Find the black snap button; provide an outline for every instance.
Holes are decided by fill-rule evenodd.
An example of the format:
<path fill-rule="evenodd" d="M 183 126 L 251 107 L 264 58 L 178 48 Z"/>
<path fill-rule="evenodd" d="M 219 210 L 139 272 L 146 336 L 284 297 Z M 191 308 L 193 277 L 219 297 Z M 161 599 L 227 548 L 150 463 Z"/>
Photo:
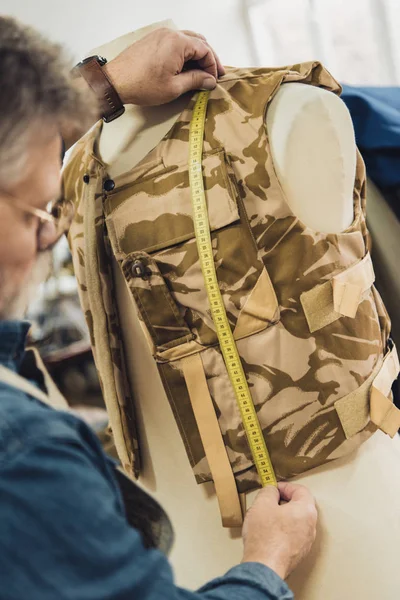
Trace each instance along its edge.
<path fill-rule="evenodd" d="M 88 174 L 85 174 L 83 177 L 83 182 L 86 184 L 88 184 L 90 180 L 90 178 Z"/>
<path fill-rule="evenodd" d="M 115 188 L 115 183 L 113 180 L 109 179 L 105 181 L 103 186 L 105 191 L 110 192 Z"/>
<path fill-rule="evenodd" d="M 151 270 L 142 262 L 138 260 L 132 264 L 131 271 L 133 277 L 139 277 L 143 279 L 147 279 L 146 278 L 151 275 Z"/>

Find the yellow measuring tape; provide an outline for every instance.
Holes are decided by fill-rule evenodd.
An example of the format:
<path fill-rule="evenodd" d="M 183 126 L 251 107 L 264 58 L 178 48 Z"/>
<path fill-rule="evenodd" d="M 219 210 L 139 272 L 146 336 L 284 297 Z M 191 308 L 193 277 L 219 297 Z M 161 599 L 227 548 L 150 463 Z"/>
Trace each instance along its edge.
<path fill-rule="evenodd" d="M 240 410 L 242 420 L 252 454 L 262 485 L 276 485 L 276 478 L 248 386 L 246 378 L 238 351 L 226 313 L 217 278 L 213 255 L 207 207 L 202 172 L 202 152 L 204 133 L 204 128 L 209 92 L 200 92 L 195 105 L 190 126 L 189 143 L 189 175 L 193 209 L 193 216 L 198 252 L 212 315 L 224 359 Z"/>

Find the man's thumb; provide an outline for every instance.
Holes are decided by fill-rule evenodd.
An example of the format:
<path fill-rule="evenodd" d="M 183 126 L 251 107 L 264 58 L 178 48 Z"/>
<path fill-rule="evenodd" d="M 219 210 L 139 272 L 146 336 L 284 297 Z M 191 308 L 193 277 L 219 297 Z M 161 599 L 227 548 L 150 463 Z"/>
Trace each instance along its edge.
<path fill-rule="evenodd" d="M 255 501 L 258 503 L 270 503 L 278 505 L 279 504 L 280 496 L 279 492 L 276 486 L 272 485 L 268 485 L 261 489 L 256 497 Z"/>
<path fill-rule="evenodd" d="M 190 71 L 185 71 L 176 76 L 176 84 L 178 88 L 178 93 L 180 95 L 192 90 L 211 90 L 215 88 L 216 84 L 216 80 L 214 77 L 202 70 L 188 70 Z"/>

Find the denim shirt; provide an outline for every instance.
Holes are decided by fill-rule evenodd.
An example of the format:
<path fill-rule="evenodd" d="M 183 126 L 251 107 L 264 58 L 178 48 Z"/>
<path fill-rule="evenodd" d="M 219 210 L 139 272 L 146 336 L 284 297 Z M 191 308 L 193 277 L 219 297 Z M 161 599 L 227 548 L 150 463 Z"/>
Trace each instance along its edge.
<path fill-rule="evenodd" d="M 245 600 L 292 600 L 293 596 L 284 582 L 271 570 L 259 563 L 240 564 L 194 593 L 175 586 L 171 568 L 165 555 L 158 550 L 145 550 L 140 533 L 128 524 L 121 495 L 112 466 L 90 428 L 83 422 L 67 412 L 54 410 L 22 392 L 0 382 L 0 600 Z M 0 321 L 0 363 L 18 373 L 23 357 L 29 322 Z M 188 564 L 192 560 L 188 549 Z"/>

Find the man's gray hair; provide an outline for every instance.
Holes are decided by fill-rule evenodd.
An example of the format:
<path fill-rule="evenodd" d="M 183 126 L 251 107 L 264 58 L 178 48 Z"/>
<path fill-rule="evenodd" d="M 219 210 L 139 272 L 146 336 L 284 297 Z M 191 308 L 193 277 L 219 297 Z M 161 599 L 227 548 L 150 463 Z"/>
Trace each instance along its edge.
<path fill-rule="evenodd" d="M 84 97 L 73 85 L 70 73 L 71 65 L 64 55 L 61 46 L 48 41 L 32 28 L 27 27 L 8 17 L 0 17 L 0 186 L 18 181 L 23 173 L 29 147 L 35 134 L 56 128 L 61 132 L 70 129 L 83 130 L 90 122 L 94 109 L 93 99 Z"/>

